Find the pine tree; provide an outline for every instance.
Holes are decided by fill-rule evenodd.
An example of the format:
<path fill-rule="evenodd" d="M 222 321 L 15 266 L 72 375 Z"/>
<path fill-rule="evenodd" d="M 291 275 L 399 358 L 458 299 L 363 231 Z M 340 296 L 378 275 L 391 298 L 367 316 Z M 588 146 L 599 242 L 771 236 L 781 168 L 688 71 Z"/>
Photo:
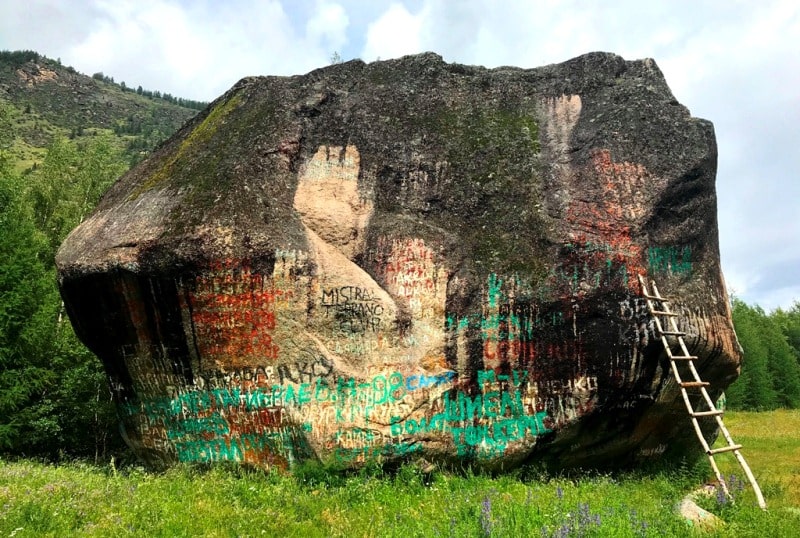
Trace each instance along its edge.
<path fill-rule="evenodd" d="M 787 312 L 779 308 L 772 314 L 782 331 L 798 362 L 800 364 L 800 301 L 795 301 L 793 305 Z"/>
<path fill-rule="evenodd" d="M 743 348 L 744 356 L 740 378 L 727 391 L 728 403 L 732 408 L 757 410 L 762 409 L 773 409 L 778 407 L 795 408 L 800 407 L 800 364 L 797 359 L 797 355 L 787 336 L 796 328 L 800 331 L 800 324 L 796 325 L 792 318 L 780 310 L 768 315 L 758 306 L 752 307 L 735 298 L 733 305 L 733 319 L 739 341 Z"/>
<path fill-rule="evenodd" d="M 739 379 L 726 390 L 727 404 L 734 409 L 762 410 L 778 408 L 778 395 L 773 386 L 773 380 L 768 364 L 768 350 L 761 338 L 757 312 L 739 299 L 733 299 L 733 320 L 739 342 L 744 351 L 741 375 Z"/>
<path fill-rule="evenodd" d="M 119 437 L 113 437 L 116 419 L 101 364 L 77 339 L 65 315 L 56 283 L 55 251 L 67 233 L 87 215 L 105 189 L 125 168 L 123 155 L 111 142 L 110 136 L 97 136 L 79 147 L 65 139 L 55 139 L 40 167 L 26 178 L 25 187 L 3 159 L 0 177 L 0 225 L 4 231 L 0 236 L 0 448 L 11 453 L 55 457 L 62 451 L 75 455 L 98 457 L 111 445 L 121 446 Z"/>
<path fill-rule="evenodd" d="M 53 373 L 35 362 L 29 360 L 29 352 L 37 345 L 31 332 L 31 321 L 41 316 L 44 305 L 44 298 L 48 292 L 46 284 L 47 272 L 40 259 L 40 254 L 47 241 L 35 228 L 32 216 L 20 194 L 22 190 L 20 180 L 13 172 L 6 156 L 0 152 L 0 228 L 3 232 L 0 236 L 0 447 L 24 449 L 22 433 L 27 430 L 28 422 L 19 414 L 25 412 L 31 400 L 53 382 Z"/>

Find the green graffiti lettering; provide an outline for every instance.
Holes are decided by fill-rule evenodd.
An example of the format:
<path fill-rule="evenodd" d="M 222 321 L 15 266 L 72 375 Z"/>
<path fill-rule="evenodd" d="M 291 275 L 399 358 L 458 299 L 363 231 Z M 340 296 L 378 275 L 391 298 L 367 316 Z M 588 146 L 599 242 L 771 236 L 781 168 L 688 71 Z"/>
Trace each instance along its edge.
<path fill-rule="evenodd" d="M 505 391 L 500 394 L 499 415 L 502 416 L 519 416 L 523 414 L 521 398 L 519 391 L 515 391 L 513 394 Z"/>
<path fill-rule="evenodd" d="M 398 436 L 402 434 L 403 428 L 400 417 L 392 416 L 390 422 L 390 431 L 392 436 Z"/>
<path fill-rule="evenodd" d="M 311 402 L 311 398 L 310 383 L 302 383 L 299 390 L 298 401 L 300 405 Z"/>
<path fill-rule="evenodd" d="M 289 404 L 293 403 L 296 405 L 298 405 L 296 390 L 292 384 L 288 384 L 285 388 L 283 397 L 285 404 L 289 405 Z"/>
<path fill-rule="evenodd" d="M 404 376 L 398 372 L 393 372 L 389 377 L 389 387 L 388 391 L 392 402 L 395 402 L 401 400 L 405 397 L 405 383 Z"/>
<path fill-rule="evenodd" d="M 419 426 L 416 420 L 412 419 L 407 419 L 405 422 L 405 430 L 408 434 L 412 434 L 416 433 L 419 429 Z"/>
<path fill-rule="evenodd" d="M 461 398 L 463 402 L 463 409 L 462 420 L 469 420 L 473 418 L 480 418 L 483 413 L 482 397 L 480 394 L 476 395 L 474 399 L 467 395 L 459 392 L 459 398 Z"/>
<path fill-rule="evenodd" d="M 490 309 L 497 307 L 499 300 L 502 300 L 501 290 L 503 281 L 494 273 L 490 273 L 487 279 L 487 297 Z"/>
<path fill-rule="evenodd" d="M 331 398 L 331 391 L 326 381 L 318 377 L 316 381 L 315 387 L 314 398 L 316 402 L 321 402 L 328 401 L 329 398 Z"/>
<path fill-rule="evenodd" d="M 478 373 L 478 385 L 481 386 L 487 382 L 491 383 L 495 381 L 495 372 L 492 370 L 479 370 Z"/>
<path fill-rule="evenodd" d="M 462 446 L 462 434 L 464 431 L 464 427 L 451 427 L 451 432 L 453 436 L 454 442 L 457 447 Z"/>
<path fill-rule="evenodd" d="M 494 418 L 498 416 L 498 412 L 500 405 L 500 393 L 495 391 L 487 393 L 483 396 L 483 412 L 484 416 L 490 418 Z"/>
<path fill-rule="evenodd" d="M 486 426 L 481 425 L 477 426 L 465 426 L 465 440 L 467 445 L 472 446 L 476 446 L 482 442 L 486 437 Z"/>

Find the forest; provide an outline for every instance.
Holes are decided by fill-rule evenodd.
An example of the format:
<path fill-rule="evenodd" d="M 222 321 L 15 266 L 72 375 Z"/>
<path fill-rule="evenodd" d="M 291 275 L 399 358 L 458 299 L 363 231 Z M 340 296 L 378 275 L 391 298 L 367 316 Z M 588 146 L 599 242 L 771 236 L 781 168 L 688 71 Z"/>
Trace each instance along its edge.
<path fill-rule="evenodd" d="M 51 143 L 41 164 L 26 173 L 18 173 L 7 149 L 11 143 L 8 113 L 0 110 L 0 228 L 0 323 L 0 450 L 9 454 L 55 458 L 62 456 L 99 457 L 123 447 L 116 430 L 116 418 L 100 362 L 77 339 L 65 314 L 57 287 L 54 255 L 62 240 L 93 208 L 102 193 L 128 166 L 123 149 L 114 144 L 111 134 L 76 140 L 58 137 Z"/>
<path fill-rule="evenodd" d="M 70 458 L 105 460 L 111 455 L 127 456 L 117 428 L 117 419 L 100 361 L 78 341 L 67 318 L 57 288 L 54 254 L 66 235 L 90 213 L 107 187 L 131 165 L 130 147 L 120 141 L 121 130 L 93 132 L 91 136 L 54 136 L 37 166 L 20 169 L 11 150 L 14 140 L 13 108 L 0 103 L 0 230 L 0 352 L 0 454 L 51 459 Z M 800 302 L 788 309 L 769 312 L 733 297 L 732 308 L 736 331 L 745 355 L 740 378 L 726 391 L 728 408 L 738 410 L 768 410 L 800 407 Z"/>

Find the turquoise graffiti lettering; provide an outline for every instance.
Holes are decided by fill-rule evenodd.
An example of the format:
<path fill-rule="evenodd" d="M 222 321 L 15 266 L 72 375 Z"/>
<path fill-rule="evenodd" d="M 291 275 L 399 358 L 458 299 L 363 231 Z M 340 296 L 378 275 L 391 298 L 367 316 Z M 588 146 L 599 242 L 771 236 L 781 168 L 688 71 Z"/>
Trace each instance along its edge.
<path fill-rule="evenodd" d="M 179 439 L 185 436 L 196 436 L 208 433 L 215 435 L 225 435 L 229 433 L 229 428 L 227 422 L 219 415 L 214 414 L 207 417 L 197 418 L 188 418 L 181 420 L 177 420 L 170 424 L 167 430 L 167 437 L 170 439 Z"/>
<path fill-rule="evenodd" d="M 541 411 L 533 415 L 507 418 L 491 422 L 486 424 L 468 425 L 461 427 L 452 427 L 453 438 L 459 455 L 466 455 L 472 449 L 479 446 L 484 456 L 500 455 L 505 451 L 509 443 L 520 440 L 528 436 L 538 436 L 552 431 L 543 424 L 547 412 Z"/>
<path fill-rule="evenodd" d="M 390 422 L 390 434 L 395 437 L 406 435 L 422 435 L 434 432 L 451 432 L 459 455 L 476 452 L 483 457 L 489 457 L 503 453 L 509 444 L 529 436 L 538 436 L 552 431 L 544 424 L 548 413 L 544 410 L 530 414 L 526 413 L 519 388 L 527 376 L 527 371 L 515 371 L 508 374 L 497 374 L 489 369 L 478 373 L 479 386 L 487 384 L 507 387 L 507 390 L 489 390 L 473 396 L 465 393 L 445 394 L 442 401 L 443 410 L 430 417 L 402 419 L 395 415 Z"/>
<path fill-rule="evenodd" d="M 499 382 L 509 384 L 514 387 L 519 388 L 524 381 L 526 381 L 528 374 L 528 370 L 514 370 L 507 374 L 496 374 L 494 370 L 480 370 L 478 373 L 478 384 L 480 388 L 486 383 L 492 383 Z"/>
<path fill-rule="evenodd" d="M 391 443 L 384 445 L 377 445 L 351 448 L 337 447 L 334 453 L 334 457 L 340 462 L 345 463 L 349 463 L 361 459 L 371 459 L 379 457 L 392 457 L 405 456 L 422 450 L 422 445 L 418 443 L 404 442 L 399 443 Z"/>
<path fill-rule="evenodd" d="M 138 402 L 128 402 L 120 407 L 125 415 L 146 418 L 149 427 L 162 428 L 181 461 L 241 461 L 246 451 L 268 450 L 291 459 L 295 450 L 292 436 L 312 429 L 308 422 L 297 429 L 268 430 L 262 418 L 247 418 L 243 413 L 258 413 L 315 404 L 333 404 L 331 417 L 342 423 L 370 420 L 370 413 L 380 411 L 387 419 L 390 415 L 389 428 L 393 437 L 405 435 L 417 436 L 432 432 L 450 432 L 459 451 L 471 450 L 480 445 L 483 454 L 503 449 L 508 443 L 531 435 L 536 436 L 549 431 L 544 425 L 545 411 L 528 416 L 521 394 L 522 386 L 528 382 L 528 370 L 515 370 L 505 373 L 486 370 L 477 372 L 480 392 L 474 394 L 458 391 L 445 392 L 438 400 L 438 411 L 431 416 L 402 419 L 397 416 L 408 403 L 403 398 L 416 391 L 449 386 L 458 376 L 452 370 L 433 375 L 417 374 L 406 376 L 399 372 L 380 374 L 365 382 L 352 377 L 331 381 L 321 378 L 305 383 L 276 384 L 243 390 L 238 387 L 186 391 L 173 397 L 151 398 Z M 363 432 L 359 441 L 367 445 L 367 449 L 342 447 L 342 458 L 361 457 L 365 455 L 396 455 L 422 449 L 419 444 L 389 444 L 395 448 L 384 449 Z M 270 416 L 270 428 L 280 425 L 281 419 Z M 380 406 L 399 405 L 390 412 Z M 359 444 L 352 438 L 346 444 Z"/>
<path fill-rule="evenodd" d="M 461 421 L 485 418 L 490 418 L 509 415 L 518 416 L 524 413 L 524 408 L 519 391 L 516 390 L 512 392 L 505 391 L 501 392 L 497 391 L 483 394 L 478 394 L 472 397 L 462 392 L 457 393 L 455 400 L 449 395 L 445 395 L 444 407 L 448 421 Z"/>
<path fill-rule="evenodd" d="M 650 271 L 654 273 L 673 274 L 677 274 L 681 275 L 691 273 L 692 268 L 691 255 L 691 247 L 687 246 L 681 247 L 670 246 L 668 247 L 652 247 L 648 248 L 648 266 Z"/>
<path fill-rule="evenodd" d="M 503 282 L 496 274 L 492 273 L 487 278 L 487 296 L 489 307 L 492 308 L 496 307 L 502 298 L 502 288 Z"/>
<path fill-rule="evenodd" d="M 256 434 L 241 434 L 236 437 L 224 437 L 208 440 L 199 440 L 179 441 L 174 443 L 179 462 L 194 462 L 243 461 L 245 451 L 255 451 L 259 452 L 267 450 L 277 454 L 281 454 L 292 460 L 295 449 L 290 431 L 283 428 L 283 430 Z"/>
<path fill-rule="evenodd" d="M 242 451 L 239 445 L 235 440 L 229 439 L 211 439 L 213 440 L 175 442 L 175 446 L 179 461 L 184 462 L 206 462 L 229 461 L 242 461 Z"/>

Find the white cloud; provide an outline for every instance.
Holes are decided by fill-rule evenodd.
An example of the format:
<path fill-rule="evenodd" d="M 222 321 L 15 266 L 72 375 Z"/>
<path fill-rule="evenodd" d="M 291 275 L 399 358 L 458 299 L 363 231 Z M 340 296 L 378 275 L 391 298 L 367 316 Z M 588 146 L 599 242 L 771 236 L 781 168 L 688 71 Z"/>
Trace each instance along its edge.
<path fill-rule="evenodd" d="M 29 49 L 56 58 L 62 55 L 63 49 L 84 39 L 100 14 L 91 4 L 76 6 L 57 0 L 0 1 L 0 49 L 16 50 Z"/>
<path fill-rule="evenodd" d="M 390 7 L 375 21 L 368 25 L 366 36 L 366 41 L 361 57 L 366 61 L 373 61 L 379 57 L 383 59 L 394 58 L 409 54 L 422 52 L 421 45 L 421 37 L 422 23 L 425 12 L 413 16 L 402 4 L 392 3 Z"/>
<path fill-rule="evenodd" d="M 334 52 L 340 52 L 347 41 L 347 29 L 349 22 L 348 16 L 344 8 L 339 4 L 323 0 L 317 0 L 315 13 L 308 21 L 306 25 L 306 36 L 313 42 L 320 43 L 329 50 L 331 54 Z"/>
<path fill-rule="evenodd" d="M 155 81 L 147 85 L 152 89 L 162 89 L 156 80 L 163 84 L 193 78 L 204 68 L 202 59 L 209 56 L 208 45 L 191 25 L 188 14 L 179 7 L 165 2 L 153 2 L 142 4 L 127 2 L 98 2 L 97 6 L 104 12 L 105 17 L 97 24 L 97 28 L 81 43 L 73 47 L 68 53 L 66 60 L 70 62 L 94 65 L 108 74 L 117 74 L 117 81 L 122 80 L 130 70 L 126 65 L 136 65 L 136 71 L 145 74 L 145 81 L 149 79 Z M 138 82 L 129 78 L 130 85 Z"/>
<path fill-rule="evenodd" d="M 98 0 L 93 5 L 103 15 L 93 24 L 91 34 L 67 50 L 63 60 L 84 72 L 102 71 L 131 86 L 140 85 L 148 89 L 164 91 L 184 97 L 208 100 L 215 98 L 244 76 L 267 74 L 299 74 L 328 63 L 330 48 L 342 45 L 346 39 L 347 16 L 341 6 L 327 1 L 319 2 L 316 14 L 301 34 L 292 26 L 279 0 L 243 0 L 221 4 L 194 4 L 186 6 L 171 0 L 157 0 L 146 2 L 131 0 L 108 1 Z"/>

